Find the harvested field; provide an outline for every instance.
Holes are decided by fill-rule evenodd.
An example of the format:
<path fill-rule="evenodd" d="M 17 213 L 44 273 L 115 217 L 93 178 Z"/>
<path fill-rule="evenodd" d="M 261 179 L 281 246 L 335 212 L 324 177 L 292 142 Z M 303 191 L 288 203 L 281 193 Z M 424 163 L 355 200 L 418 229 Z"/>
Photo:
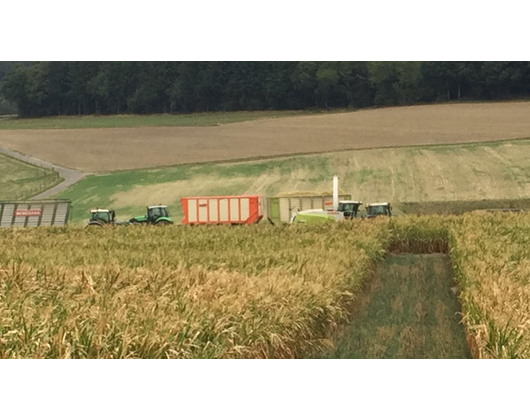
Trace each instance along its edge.
<path fill-rule="evenodd" d="M 429 105 L 358 111 L 354 112 L 269 119 L 230 124 L 213 127 L 151 127 L 72 130 L 0 130 L 0 145 L 19 151 L 62 166 L 90 172 L 109 171 L 186 163 L 246 159 L 260 157 L 342 150 L 430 144 L 464 143 L 530 137 L 530 102 L 508 102 L 504 103 L 478 103 L 439 105 Z M 426 164 L 425 170 L 429 171 L 432 165 Z"/>
<path fill-rule="evenodd" d="M 210 164 L 117 172 L 109 174 L 89 176 L 61 194 L 62 198 L 72 199 L 74 206 L 74 223 L 86 219 L 89 207 L 106 206 L 116 209 L 120 218 L 128 218 L 142 213 L 146 205 L 166 203 L 178 221 L 182 215 L 179 201 L 181 197 L 193 195 L 240 194 L 246 193 L 268 195 L 301 191 L 323 192 L 330 190 L 332 175 L 339 174 L 341 190 L 364 202 L 391 201 L 397 213 L 432 213 L 437 210 L 452 213 L 461 209 L 516 206 L 529 207 L 526 198 L 530 196 L 530 140 L 500 142 L 457 145 L 361 150 L 240 163 Z M 427 203 L 423 207 L 419 204 L 399 206 L 399 202 Z M 477 200 L 461 206 L 458 200 Z"/>

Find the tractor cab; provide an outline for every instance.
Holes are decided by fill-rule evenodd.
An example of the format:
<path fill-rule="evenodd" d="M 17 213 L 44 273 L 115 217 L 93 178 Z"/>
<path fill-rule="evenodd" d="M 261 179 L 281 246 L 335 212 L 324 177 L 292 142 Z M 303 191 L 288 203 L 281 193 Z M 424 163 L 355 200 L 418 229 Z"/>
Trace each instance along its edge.
<path fill-rule="evenodd" d="M 164 218 L 170 218 L 170 216 L 166 206 L 151 206 L 147 208 L 147 218 L 149 223 L 156 223 L 159 219 Z"/>
<path fill-rule="evenodd" d="M 363 204 L 359 201 L 340 201 L 338 207 L 337 211 L 343 214 L 343 215 L 345 219 L 351 219 L 357 217 L 359 207 Z"/>
<path fill-rule="evenodd" d="M 392 209 L 390 203 L 385 202 L 383 203 L 371 203 L 366 206 L 367 214 L 366 218 L 372 218 L 380 216 L 392 216 L 391 211 Z"/>
<path fill-rule="evenodd" d="M 91 215 L 87 226 L 98 226 L 102 227 L 103 225 L 110 224 L 114 224 L 115 220 L 115 211 L 106 209 L 95 209 L 91 211 Z"/>
<path fill-rule="evenodd" d="M 151 206 L 147 207 L 147 214 L 144 216 L 138 216 L 129 220 L 130 224 L 141 224 L 162 225 L 173 224 L 173 221 L 168 211 L 166 206 Z"/>

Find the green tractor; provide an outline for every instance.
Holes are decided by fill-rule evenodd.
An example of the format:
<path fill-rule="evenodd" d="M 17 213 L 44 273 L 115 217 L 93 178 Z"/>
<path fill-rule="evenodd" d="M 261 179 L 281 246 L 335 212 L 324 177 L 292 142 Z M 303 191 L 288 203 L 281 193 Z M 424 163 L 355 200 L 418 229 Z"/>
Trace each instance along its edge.
<path fill-rule="evenodd" d="M 166 225 L 173 224 L 173 219 L 171 218 L 166 206 L 148 206 L 147 209 L 147 216 L 138 216 L 133 218 L 129 220 L 129 223 L 133 225 L 147 224 L 151 225 L 162 226 Z"/>
<path fill-rule="evenodd" d="M 98 227 L 113 226 L 118 225 L 125 226 L 129 224 L 126 222 L 120 222 L 116 220 L 116 215 L 114 210 L 102 209 L 99 208 L 91 210 L 91 215 L 86 227 Z"/>

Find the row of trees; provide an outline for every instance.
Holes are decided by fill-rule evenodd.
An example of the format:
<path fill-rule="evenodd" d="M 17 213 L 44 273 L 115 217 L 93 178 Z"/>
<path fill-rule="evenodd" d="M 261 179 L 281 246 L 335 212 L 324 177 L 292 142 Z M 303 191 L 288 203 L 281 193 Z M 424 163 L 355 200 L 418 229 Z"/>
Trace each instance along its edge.
<path fill-rule="evenodd" d="M 9 114 L 17 114 L 17 109 L 15 104 L 5 99 L 0 88 L 0 115 Z M 0 82 L 8 71 L 12 63 L 6 62 L 0 62 Z M 1 88 L 1 82 L 0 85 Z"/>
<path fill-rule="evenodd" d="M 0 65 L 0 89 L 5 99 L 16 104 L 20 115 L 26 117 L 60 115 L 218 111 L 350 107 L 355 108 L 465 99 L 470 101 L 527 97 L 530 93 L 530 62 L 36 62 Z"/>
<path fill-rule="evenodd" d="M 0 88 L 0 115 L 9 114 L 17 114 L 17 108 L 15 104 L 5 99 Z M 10 68 L 15 65 L 27 65 L 31 64 L 31 61 L 0 61 L 0 83 L 4 77 L 9 71 Z M 0 85 L 1 88 L 1 82 Z"/>

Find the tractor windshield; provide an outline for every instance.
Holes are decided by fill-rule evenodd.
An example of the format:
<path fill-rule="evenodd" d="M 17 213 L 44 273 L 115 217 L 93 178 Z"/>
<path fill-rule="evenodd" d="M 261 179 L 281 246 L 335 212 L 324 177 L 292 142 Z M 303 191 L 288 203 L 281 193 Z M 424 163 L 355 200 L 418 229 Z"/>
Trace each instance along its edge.
<path fill-rule="evenodd" d="M 91 220 L 94 221 L 101 221 L 106 223 L 110 222 L 110 214 L 107 212 L 94 212 L 93 214 L 92 212 Z"/>
<path fill-rule="evenodd" d="M 163 217 L 169 217 L 169 213 L 165 207 L 155 207 L 149 209 L 149 217 L 152 219 L 157 219 Z"/>
<path fill-rule="evenodd" d="M 356 212 L 358 207 L 358 205 L 354 203 L 340 203 L 338 209 L 338 211 L 343 212 Z"/>
<path fill-rule="evenodd" d="M 388 210 L 387 206 L 380 205 L 382 206 L 370 206 L 368 209 L 368 214 L 371 215 L 388 215 Z"/>
<path fill-rule="evenodd" d="M 352 215 L 356 215 L 358 210 L 359 204 L 353 203 L 339 203 L 338 210 L 340 212 L 341 212 Z"/>

